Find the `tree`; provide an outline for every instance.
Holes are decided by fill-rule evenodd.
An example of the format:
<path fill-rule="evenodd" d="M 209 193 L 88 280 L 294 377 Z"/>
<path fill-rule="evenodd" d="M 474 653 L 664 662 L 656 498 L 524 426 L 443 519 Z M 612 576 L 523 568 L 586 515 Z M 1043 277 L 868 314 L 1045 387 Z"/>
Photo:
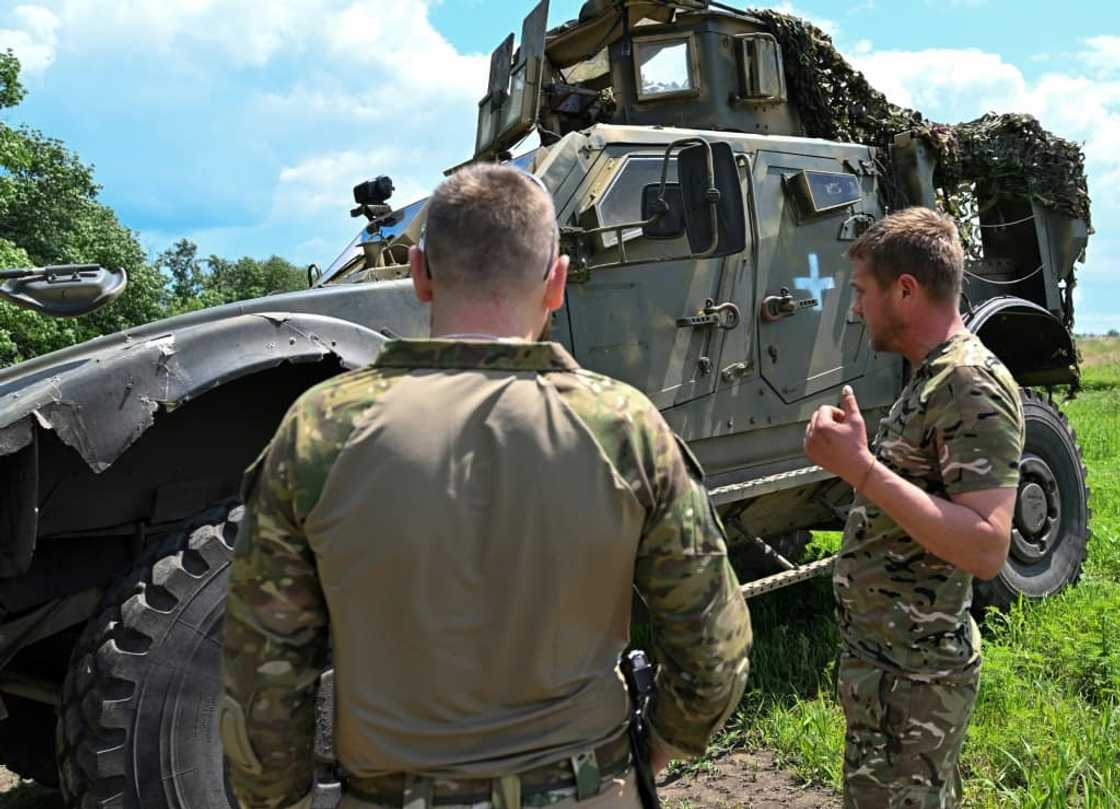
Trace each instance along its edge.
<path fill-rule="evenodd" d="M 305 272 L 287 260 L 274 255 L 263 261 L 245 257 L 233 262 L 211 255 L 208 261 L 210 272 L 206 282 L 207 290 L 213 293 L 216 302 L 227 303 L 259 297 L 278 292 L 293 291 L 308 286 Z"/>
<path fill-rule="evenodd" d="M 155 268 L 166 274 L 166 279 L 171 285 L 165 292 L 167 312 L 174 314 L 192 311 L 208 304 L 198 299 L 205 286 L 204 272 L 197 256 L 197 245 L 186 239 L 182 239 L 161 253 L 155 261 Z"/>
<path fill-rule="evenodd" d="M 154 263 L 168 285 L 164 298 L 168 314 L 179 314 L 213 306 L 260 297 L 277 292 L 292 291 L 306 286 L 306 275 L 296 266 L 281 257 L 273 256 L 263 261 L 245 257 L 235 260 L 226 259 L 212 254 L 208 259 L 199 259 L 197 244 L 183 238 L 161 253 Z"/>
<path fill-rule="evenodd" d="M 162 316 L 162 276 L 149 265 L 135 235 L 118 221 L 113 211 L 98 200 L 99 186 L 94 182 L 92 169 L 62 143 L 26 127 L 14 128 L 0 120 L 0 252 L 0 267 L 90 262 L 126 270 L 130 283 L 120 298 L 98 312 L 75 319 L 52 319 L 6 303 L 0 303 L 0 365 L 7 365 L 90 338 L 140 324 Z M 0 55 L 0 110 L 14 107 L 25 94 L 18 80 L 19 62 L 10 52 Z"/>
<path fill-rule="evenodd" d="M 263 261 L 247 258 L 230 261 L 212 255 L 208 261 L 199 259 L 197 245 L 186 239 L 179 240 L 149 264 L 135 234 L 120 223 L 113 211 L 97 199 L 100 190 L 90 167 L 60 141 L 26 127 L 13 127 L 0 120 L 0 268 L 88 262 L 127 270 L 129 282 L 121 297 L 96 312 L 77 318 L 55 319 L 0 301 L 0 367 L 102 335 L 133 327 L 172 314 L 303 287 L 306 275 L 293 264 L 275 256 Z M 24 96 L 17 58 L 10 52 L 0 54 L 0 110 L 13 109 Z"/>
<path fill-rule="evenodd" d="M 0 54 L 0 109 L 13 107 L 19 104 L 25 95 L 25 91 L 18 79 L 20 65 L 12 50 L 8 49 L 5 53 Z"/>

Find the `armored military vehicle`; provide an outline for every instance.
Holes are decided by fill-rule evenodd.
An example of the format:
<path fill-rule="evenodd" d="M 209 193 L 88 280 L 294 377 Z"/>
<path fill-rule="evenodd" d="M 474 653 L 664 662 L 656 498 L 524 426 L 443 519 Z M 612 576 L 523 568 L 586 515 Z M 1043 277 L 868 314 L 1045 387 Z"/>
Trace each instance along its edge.
<path fill-rule="evenodd" d="M 871 424 L 888 409 L 907 376 L 902 360 L 870 350 L 864 325 L 852 315 L 846 246 L 885 212 L 914 204 L 943 209 L 958 218 L 969 252 L 968 276 L 961 304 L 967 323 L 1009 367 L 1023 388 L 1028 433 L 1010 557 L 998 579 L 977 589 L 978 605 L 1047 596 L 1078 577 L 1088 538 L 1088 494 L 1079 449 L 1052 396 L 1078 389 L 1078 359 L 1072 337 L 1074 269 L 1091 231 L 1081 152 L 1023 116 L 993 116 L 949 127 L 891 105 L 837 54 L 826 35 L 802 21 L 770 11 L 744 12 L 707 0 L 590 0 L 576 20 L 549 31 L 545 0 L 526 19 L 518 48 L 512 35 L 493 53 L 488 88 L 478 107 L 475 160 L 509 161 L 540 178 L 555 198 L 565 250 L 574 258 L 566 305 L 554 318 L 551 334 L 583 364 L 646 391 L 705 466 L 710 493 L 743 557 L 744 590 L 751 596 L 828 571 L 829 559 L 800 562 L 807 529 L 840 527 L 851 496 L 847 487 L 801 455 L 802 429 L 813 410 L 852 384 Z M 391 180 L 380 178 L 356 186 L 354 215 L 365 220 L 357 237 L 309 289 L 187 314 L 42 356 L 0 373 L 0 691 L 4 708 L 0 755 L 11 769 L 61 787 L 70 806 L 221 807 L 229 806 L 214 718 L 226 571 L 238 520 L 239 478 L 300 392 L 338 372 L 370 363 L 388 338 L 425 336 L 428 314 L 414 299 L 403 265 L 424 221 L 424 201 L 393 209 Z M 53 270 L 10 275 L 0 292 L 52 315 L 80 311 L 108 299 L 122 279 L 95 269 Z M 514 157 L 519 142 L 535 132 L 540 147 Z"/>

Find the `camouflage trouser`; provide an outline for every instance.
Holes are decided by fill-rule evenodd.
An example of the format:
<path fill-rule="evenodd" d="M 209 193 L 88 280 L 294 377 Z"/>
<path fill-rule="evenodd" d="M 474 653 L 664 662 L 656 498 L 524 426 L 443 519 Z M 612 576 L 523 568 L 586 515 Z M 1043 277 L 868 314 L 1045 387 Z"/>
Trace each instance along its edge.
<path fill-rule="evenodd" d="M 976 698 L 979 668 L 948 683 L 929 683 L 912 680 L 873 666 L 846 653 L 841 653 L 838 677 L 838 697 L 847 719 L 844 767 L 844 809 L 953 809 L 961 805 L 961 781 L 958 766 L 958 757 Z"/>

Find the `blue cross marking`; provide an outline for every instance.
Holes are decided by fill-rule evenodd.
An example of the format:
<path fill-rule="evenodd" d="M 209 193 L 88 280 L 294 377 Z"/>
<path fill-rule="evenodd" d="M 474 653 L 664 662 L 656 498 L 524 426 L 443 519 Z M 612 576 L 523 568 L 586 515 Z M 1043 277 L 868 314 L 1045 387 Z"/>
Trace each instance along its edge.
<path fill-rule="evenodd" d="M 815 252 L 808 255 L 810 275 L 806 277 L 795 277 L 794 282 L 797 289 L 810 291 L 811 297 L 823 302 L 823 291 L 835 288 L 835 280 L 830 276 L 820 277 L 819 258 Z"/>

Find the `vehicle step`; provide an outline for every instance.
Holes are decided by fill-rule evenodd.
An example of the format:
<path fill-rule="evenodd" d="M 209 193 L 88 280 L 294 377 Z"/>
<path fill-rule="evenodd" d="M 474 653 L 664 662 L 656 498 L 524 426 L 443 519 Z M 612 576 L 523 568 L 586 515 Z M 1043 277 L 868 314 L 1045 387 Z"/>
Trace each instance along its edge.
<path fill-rule="evenodd" d="M 836 477 L 831 473 L 818 466 L 811 466 L 769 475 L 741 482 L 728 484 L 710 489 L 709 493 L 713 503 L 718 506 L 744 499 L 755 497 Z"/>
<path fill-rule="evenodd" d="M 739 591 L 748 599 L 803 581 L 819 576 L 827 575 L 831 572 L 836 556 L 831 556 L 820 560 L 750 582 L 741 586 Z"/>

